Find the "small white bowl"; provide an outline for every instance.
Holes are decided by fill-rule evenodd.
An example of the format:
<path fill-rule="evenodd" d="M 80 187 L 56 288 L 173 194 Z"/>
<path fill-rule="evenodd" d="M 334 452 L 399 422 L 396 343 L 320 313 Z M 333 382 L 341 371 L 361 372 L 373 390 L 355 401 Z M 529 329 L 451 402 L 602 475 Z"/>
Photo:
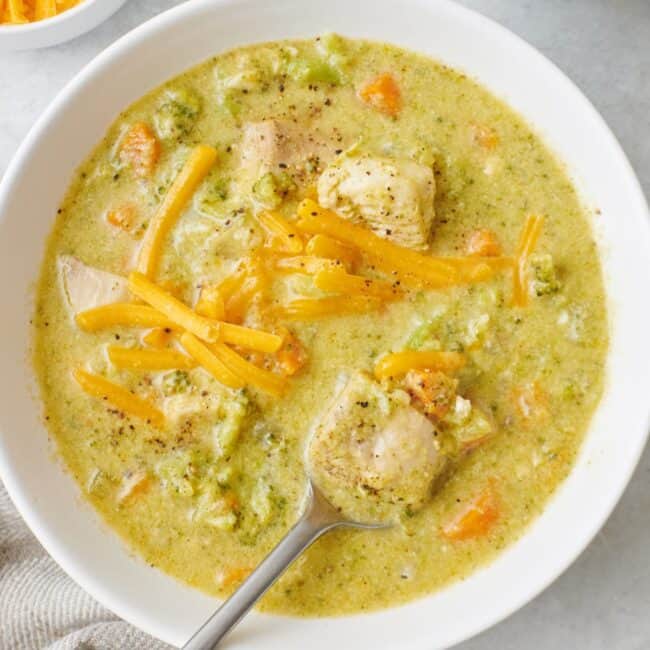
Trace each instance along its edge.
<path fill-rule="evenodd" d="M 226 49 L 252 42 L 311 36 L 330 30 L 390 42 L 422 52 L 470 74 L 524 115 L 562 159 L 585 199 L 600 211 L 593 224 L 605 276 L 612 333 L 605 393 L 570 476 L 524 536 L 500 555 L 496 561 L 461 582 L 402 607 L 348 617 L 292 619 L 253 612 L 234 633 L 231 641 L 244 650 L 332 650 L 431 650 L 452 645 L 492 625 L 526 603 L 566 569 L 600 529 L 628 483 L 647 438 L 650 406 L 650 236 L 648 208 L 636 177 L 612 134 L 589 102 L 559 70 L 529 45 L 488 19 L 444 0 L 196 0 L 180 5 L 132 31 L 96 58 L 55 99 L 22 144 L 0 184 L 0 294 L 2 298 L 0 360 L 0 475 L 18 509 L 48 552 L 84 589 L 123 618 L 169 643 L 181 646 L 212 611 L 217 601 L 170 578 L 133 556 L 81 498 L 79 488 L 55 460 L 29 384 L 34 381 L 28 354 L 33 285 L 57 207 L 78 164 L 88 155 L 120 111 L 149 90 L 175 74 Z"/>
<path fill-rule="evenodd" d="M 93 29 L 108 18 L 124 4 L 127 0 L 82 0 L 79 4 L 51 18 L 19 25 L 0 24 L 0 52 L 36 49 L 56 45 L 70 40 Z"/>

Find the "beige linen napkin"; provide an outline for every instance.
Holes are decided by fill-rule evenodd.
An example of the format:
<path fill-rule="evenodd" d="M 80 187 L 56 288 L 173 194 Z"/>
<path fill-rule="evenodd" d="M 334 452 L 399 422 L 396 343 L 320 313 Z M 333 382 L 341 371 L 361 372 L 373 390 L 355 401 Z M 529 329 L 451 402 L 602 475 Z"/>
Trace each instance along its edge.
<path fill-rule="evenodd" d="M 69 578 L 48 555 L 26 526 L 13 506 L 4 488 L 0 482 L 0 649 L 5 650 L 148 650 L 164 650 L 170 647 L 152 638 L 121 620 L 96 602 Z"/>

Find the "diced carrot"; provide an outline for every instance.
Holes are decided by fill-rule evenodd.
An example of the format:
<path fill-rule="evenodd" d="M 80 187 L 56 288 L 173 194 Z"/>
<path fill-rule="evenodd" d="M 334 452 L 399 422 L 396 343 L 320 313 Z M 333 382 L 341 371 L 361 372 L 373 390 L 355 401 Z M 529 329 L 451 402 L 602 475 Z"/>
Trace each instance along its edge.
<path fill-rule="evenodd" d="M 450 409 L 454 402 L 458 381 L 442 372 L 424 369 L 426 370 L 411 370 L 405 375 L 404 383 L 409 394 L 422 405 L 423 409 L 427 415 L 431 415 L 437 418 L 442 418 Z"/>
<path fill-rule="evenodd" d="M 486 229 L 477 229 L 470 234 L 467 243 L 467 254 L 471 256 L 488 257 L 496 257 L 501 255 L 502 251 L 501 247 L 493 231 Z"/>
<path fill-rule="evenodd" d="M 137 216 L 137 211 L 135 206 L 130 203 L 125 203 L 113 209 L 109 210 L 106 215 L 106 219 L 109 224 L 125 232 L 132 232 L 136 224 Z"/>
<path fill-rule="evenodd" d="M 232 567 L 218 573 L 217 578 L 218 582 L 221 587 L 230 587 L 241 582 L 252 572 L 252 568 L 248 567 Z"/>
<path fill-rule="evenodd" d="M 287 376 L 293 376 L 307 363 L 307 356 L 303 346 L 298 338 L 286 328 L 282 328 L 284 331 L 284 343 L 280 349 L 276 354 L 278 368 L 283 375 Z"/>
<path fill-rule="evenodd" d="M 383 73 L 368 82 L 359 89 L 358 94 L 362 101 L 383 113 L 395 117 L 400 113 L 402 105 L 402 101 L 400 89 L 394 77 L 389 73 Z"/>
<path fill-rule="evenodd" d="M 450 521 L 443 525 L 442 530 L 443 536 L 451 540 L 458 541 L 466 540 L 482 536 L 488 533 L 499 517 L 499 508 L 494 490 L 492 485 L 488 485 L 456 514 Z"/>
<path fill-rule="evenodd" d="M 140 177 L 147 177 L 151 175 L 160 156 L 160 145 L 156 136 L 152 130 L 146 123 L 139 122 L 133 124 L 125 136 L 120 146 L 120 157 L 123 162 L 131 165 L 135 174 Z"/>
<path fill-rule="evenodd" d="M 486 125 L 472 124 L 471 129 L 473 141 L 480 147 L 488 151 L 493 151 L 499 143 L 499 139 L 498 135 L 494 129 Z"/>

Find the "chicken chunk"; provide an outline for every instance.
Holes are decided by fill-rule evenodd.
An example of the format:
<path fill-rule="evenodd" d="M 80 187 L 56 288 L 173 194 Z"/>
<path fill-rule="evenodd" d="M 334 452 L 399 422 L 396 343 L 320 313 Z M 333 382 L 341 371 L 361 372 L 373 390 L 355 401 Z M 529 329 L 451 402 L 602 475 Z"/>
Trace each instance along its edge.
<path fill-rule="evenodd" d="M 86 265 L 76 258 L 69 255 L 60 255 L 57 261 L 59 275 L 65 297 L 68 304 L 73 312 L 77 313 L 103 305 L 118 302 L 122 302 L 130 300 L 127 280 L 120 276 Z"/>
<path fill-rule="evenodd" d="M 195 372 L 192 376 L 192 380 L 167 396 L 164 402 L 164 410 L 167 420 L 173 428 L 183 431 L 191 426 L 193 437 L 211 443 L 215 457 L 220 458 L 231 454 L 237 443 L 248 408 L 248 401 L 243 394 L 234 395 L 215 381 L 207 378 L 203 372 Z"/>
<path fill-rule="evenodd" d="M 378 235 L 400 245 L 415 249 L 424 249 L 428 246 L 435 212 L 434 207 L 435 183 L 432 168 L 407 159 L 394 159 L 379 157 L 362 156 L 358 157 L 346 157 L 330 165 L 319 178 L 318 185 L 319 203 L 356 223 L 369 227 Z"/>
<path fill-rule="evenodd" d="M 123 140 L 120 145 L 120 158 L 123 163 L 130 165 L 137 176 L 142 178 L 146 178 L 151 176 L 160 157 L 160 144 L 158 140 L 149 125 L 145 123 L 140 122 L 133 125 L 126 133 Z"/>
<path fill-rule="evenodd" d="M 312 476 L 327 498 L 349 518 L 364 521 L 396 521 L 407 511 L 413 511 L 423 506 L 429 498 L 433 484 L 444 468 L 445 458 L 441 451 L 434 426 L 426 417 L 409 405 L 409 396 L 401 391 L 387 392 L 366 374 L 358 373 L 349 379 L 315 429 L 308 453 L 308 460 Z"/>
<path fill-rule="evenodd" d="M 255 178 L 280 169 L 280 164 L 286 165 L 293 164 L 302 156 L 301 146 L 296 142 L 297 138 L 296 130 L 291 123 L 274 120 L 266 120 L 259 122 L 245 124 L 241 149 L 241 166 L 251 177 Z"/>
<path fill-rule="evenodd" d="M 241 167 L 245 174 L 254 182 L 267 174 L 304 173 L 307 167 L 317 169 L 323 164 L 327 164 L 342 146 L 335 132 L 325 135 L 317 127 L 306 129 L 293 122 L 271 119 L 245 124 L 241 147 Z"/>

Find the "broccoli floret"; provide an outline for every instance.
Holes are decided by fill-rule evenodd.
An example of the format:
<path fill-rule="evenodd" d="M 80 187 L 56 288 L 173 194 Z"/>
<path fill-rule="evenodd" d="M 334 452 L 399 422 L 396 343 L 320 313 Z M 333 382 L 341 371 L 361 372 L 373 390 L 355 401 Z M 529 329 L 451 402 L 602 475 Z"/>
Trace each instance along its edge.
<path fill-rule="evenodd" d="M 220 67 L 215 68 L 216 101 L 219 107 L 233 118 L 237 118 L 242 110 L 242 92 L 251 92 L 257 89 L 268 76 L 267 66 L 262 62 L 255 62 L 247 56 L 240 59 L 238 69 L 226 71 Z"/>
<path fill-rule="evenodd" d="M 266 523 L 269 519 L 272 512 L 271 489 L 268 483 L 260 479 L 256 484 L 251 495 L 250 502 L 250 507 L 258 519 L 259 523 Z"/>
<path fill-rule="evenodd" d="M 194 493 L 194 487 L 191 478 L 193 477 L 196 468 L 192 454 L 188 452 L 181 452 L 172 454 L 158 464 L 156 468 L 156 473 L 162 481 L 163 487 L 182 496 L 192 496 Z"/>
<path fill-rule="evenodd" d="M 252 190 L 254 198 L 265 207 L 270 208 L 277 208 L 282 202 L 296 187 L 289 173 L 283 172 L 276 174 L 269 172 L 260 177 L 253 185 Z"/>
<path fill-rule="evenodd" d="M 349 60 L 349 48 L 344 38 L 334 33 L 326 33 L 319 38 L 319 49 L 325 56 L 329 64 L 336 67 L 344 66 L 348 64 Z"/>
<path fill-rule="evenodd" d="M 191 132 L 202 109 L 202 99 L 195 91 L 185 88 L 179 88 L 167 92 L 164 101 L 158 108 L 154 116 L 154 121 L 157 131 L 161 138 L 168 139 L 173 139 L 185 136 Z"/>
<path fill-rule="evenodd" d="M 211 188 L 211 196 L 215 198 L 213 200 L 224 201 L 228 198 L 228 179 L 218 179 Z"/>
<path fill-rule="evenodd" d="M 277 195 L 275 179 L 274 175 L 270 171 L 259 178 L 254 184 L 252 189 L 255 199 L 267 207 L 276 207 L 280 201 L 280 197 Z"/>
<path fill-rule="evenodd" d="M 241 113 L 242 105 L 236 98 L 235 92 L 229 89 L 224 91 L 219 95 L 218 100 L 219 106 L 228 114 L 235 118 Z"/>
<path fill-rule="evenodd" d="M 557 278 L 553 259 L 550 254 L 539 254 L 531 256 L 530 262 L 533 278 L 531 285 L 535 295 L 540 296 L 554 294 L 560 290 L 561 286 Z"/>
<path fill-rule="evenodd" d="M 440 349 L 441 345 L 436 334 L 441 323 L 441 319 L 446 310 L 442 307 L 438 307 L 434 311 L 430 318 L 415 329 L 411 334 L 406 344 L 408 348 L 416 350 L 425 349 Z"/>
<path fill-rule="evenodd" d="M 203 189 L 196 195 L 195 202 L 195 206 L 198 211 L 207 215 L 223 217 L 227 214 L 230 214 L 230 210 L 225 209 L 224 203 L 229 199 L 229 179 L 223 178 L 218 178 L 214 180 L 208 179 L 204 185 Z"/>
<path fill-rule="evenodd" d="M 220 457 L 228 456 L 232 452 L 241 430 L 244 419 L 248 411 L 248 399 L 242 394 L 238 398 L 226 401 L 221 408 L 221 420 L 213 427 L 213 437 L 215 449 Z"/>
<path fill-rule="evenodd" d="M 191 385 L 191 381 L 187 372 L 180 370 L 176 370 L 165 374 L 162 378 L 161 387 L 164 394 L 167 396 L 184 392 L 188 390 Z"/>
<path fill-rule="evenodd" d="M 406 347 L 415 350 L 420 350 L 428 347 L 430 348 L 437 343 L 439 344 L 434 337 L 434 332 L 437 326 L 436 321 L 427 321 L 415 329 L 407 341 Z"/>
<path fill-rule="evenodd" d="M 294 80 L 304 84 L 317 83 L 326 83 L 336 85 L 341 84 L 341 74 L 338 68 L 324 60 L 320 59 L 297 59 L 290 62 L 287 67 L 287 74 Z"/>

